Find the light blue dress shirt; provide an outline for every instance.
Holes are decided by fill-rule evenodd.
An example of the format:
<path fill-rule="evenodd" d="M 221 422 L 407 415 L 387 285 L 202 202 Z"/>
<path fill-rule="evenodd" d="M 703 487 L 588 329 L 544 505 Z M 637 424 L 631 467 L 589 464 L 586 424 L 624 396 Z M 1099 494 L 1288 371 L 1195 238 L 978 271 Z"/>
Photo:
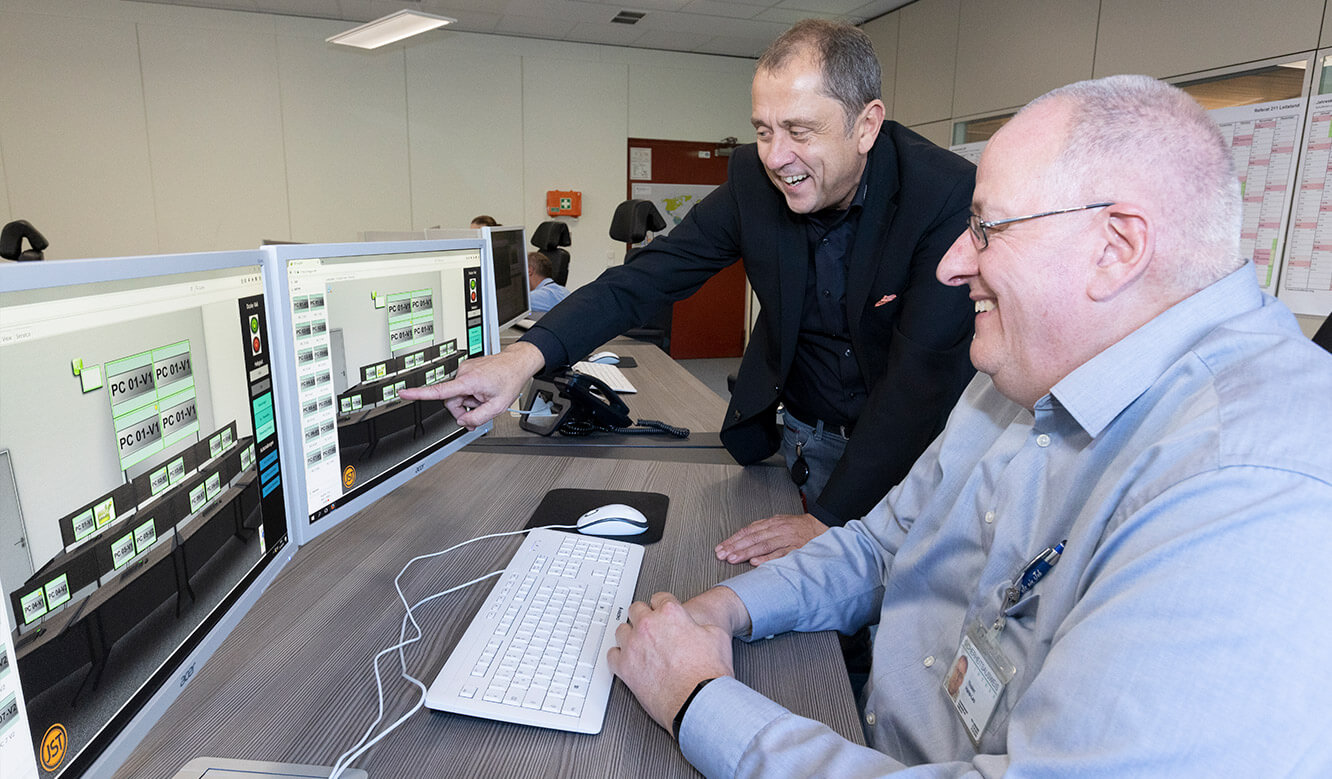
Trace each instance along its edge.
<path fill-rule="evenodd" d="M 570 294 L 568 289 L 549 278 L 544 278 L 536 289 L 531 291 L 529 299 L 530 305 L 533 312 L 543 312 L 548 311 Z"/>
<path fill-rule="evenodd" d="M 1249 265 L 1175 306 L 1067 376 L 1029 411 L 1002 397 L 983 373 L 971 383 L 943 432 L 904 480 L 865 519 L 828 531 L 799 551 L 726 582 L 747 604 L 757 638 L 785 631 L 843 630 L 878 621 L 871 679 L 864 696 L 863 721 L 872 749 L 856 745 L 726 677 L 698 694 L 682 724 L 684 755 L 707 776 L 872 776 L 905 769 L 908 776 L 1332 776 L 1332 605 L 1332 357 L 1304 338 L 1287 308 L 1259 290 Z M 941 686 L 969 623 L 993 624 L 1007 588 L 1036 554 L 1066 538 L 1063 558 L 1007 614 L 999 645 L 1018 670 L 975 749 Z"/>

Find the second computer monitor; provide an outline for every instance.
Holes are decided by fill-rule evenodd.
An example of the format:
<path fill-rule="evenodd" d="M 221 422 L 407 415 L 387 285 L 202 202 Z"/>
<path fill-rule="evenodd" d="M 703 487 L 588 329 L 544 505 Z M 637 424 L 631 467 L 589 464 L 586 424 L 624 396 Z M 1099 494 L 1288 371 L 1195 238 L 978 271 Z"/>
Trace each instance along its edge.
<path fill-rule="evenodd" d="M 471 432 L 460 426 L 440 401 L 407 401 L 398 397 L 399 391 L 452 379 L 462 361 L 495 352 L 493 303 L 483 278 L 485 241 L 479 238 L 457 240 L 281 246 L 266 247 L 274 290 L 271 298 L 283 301 L 275 318 L 279 418 L 294 446 L 288 455 L 288 488 L 294 508 L 293 536 L 301 544 L 375 502 L 379 497 L 490 429 L 490 424 Z"/>
<path fill-rule="evenodd" d="M 482 228 L 482 233 L 487 239 L 491 256 L 490 261 L 494 282 L 498 328 L 503 329 L 531 314 L 529 297 L 530 293 L 525 232 L 523 226 L 498 226 Z"/>

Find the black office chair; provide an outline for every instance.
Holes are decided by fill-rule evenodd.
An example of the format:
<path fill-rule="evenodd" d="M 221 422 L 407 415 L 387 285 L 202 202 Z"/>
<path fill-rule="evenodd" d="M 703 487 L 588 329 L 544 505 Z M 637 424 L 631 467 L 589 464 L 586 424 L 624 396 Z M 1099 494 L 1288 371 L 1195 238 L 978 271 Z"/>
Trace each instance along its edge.
<path fill-rule="evenodd" d="M 663 230 L 666 224 L 654 203 L 648 200 L 630 199 L 618 205 L 612 219 L 609 234 L 612 239 L 631 244 L 642 243 L 649 233 Z M 669 354 L 673 307 L 668 304 L 641 326 L 627 331 L 624 335 L 653 343 Z M 633 262 L 633 254 L 628 253 L 625 262 Z"/>
<path fill-rule="evenodd" d="M 1332 353 L 1332 313 L 1327 318 L 1312 338 L 1313 342 L 1328 351 Z"/>
<path fill-rule="evenodd" d="M 24 261 L 39 261 L 43 259 L 43 251 L 49 246 L 49 242 L 44 237 L 32 224 L 25 220 L 17 220 L 6 224 L 0 232 L 0 257 L 11 260 Z M 22 242 L 25 238 L 29 241 L 30 249 L 22 250 Z"/>
<path fill-rule="evenodd" d="M 556 221 L 547 221 L 539 224 L 532 234 L 530 241 L 536 250 L 551 260 L 552 270 L 551 278 L 562 286 L 567 285 L 570 254 L 561 247 L 571 246 L 571 237 L 568 224 Z"/>

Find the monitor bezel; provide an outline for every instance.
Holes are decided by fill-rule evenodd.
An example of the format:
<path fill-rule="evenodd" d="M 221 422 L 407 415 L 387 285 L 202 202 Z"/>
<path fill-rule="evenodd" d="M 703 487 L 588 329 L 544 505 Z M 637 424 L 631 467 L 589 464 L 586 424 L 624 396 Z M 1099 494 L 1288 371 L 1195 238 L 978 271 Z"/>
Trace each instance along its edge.
<path fill-rule="evenodd" d="M 280 430 L 286 440 L 300 441 L 299 395 L 295 375 L 296 356 L 289 294 L 288 263 L 293 260 L 365 256 L 369 257 L 460 250 L 476 250 L 480 253 L 483 296 L 483 355 L 498 352 L 499 343 L 493 323 L 495 315 L 493 289 L 485 299 L 487 258 L 485 240 L 479 237 L 465 239 L 277 245 L 263 247 L 266 266 L 265 279 L 271 299 L 284 302 L 270 318 L 273 344 L 279 355 L 274 364 L 275 392 Z M 303 449 L 299 446 L 284 447 L 282 457 L 288 498 L 289 534 L 299 548 L 372 505 L 387 494 L 491 430 L 493 425 L 487 422 L 408 464 L 313 522 L 310 517 Z"/>

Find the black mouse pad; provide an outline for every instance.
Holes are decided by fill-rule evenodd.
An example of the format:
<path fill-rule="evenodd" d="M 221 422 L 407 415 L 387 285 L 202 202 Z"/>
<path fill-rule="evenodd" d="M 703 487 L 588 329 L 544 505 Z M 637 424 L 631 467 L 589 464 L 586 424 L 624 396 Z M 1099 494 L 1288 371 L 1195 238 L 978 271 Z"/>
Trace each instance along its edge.
<path fill-rule="evenodd" d="M 619 361 L 617 364 L 619 368 L 633 368 L 637 367 L 637 362 L 634 357 L 625 355 L 626 356 L 620 356 Z"/>
<path fill-rule="evenodd" d="M 534 512 L 525 528 L 543 527 L 553 525 L 575 525 L 580 516 L 598 507 L 614 503 L 626 504 L 642 512 L 649 522 L 649 528 L 641 534 L 626 536 L 611 536 L 616 539 L 646 545 L 661 540 L 669 506 L 669 497 L 660 493 L 635 491 L 569 489 L 555 489 L 548 492 Z M 577 533 L 576 529 L 565 532 Z"/>

